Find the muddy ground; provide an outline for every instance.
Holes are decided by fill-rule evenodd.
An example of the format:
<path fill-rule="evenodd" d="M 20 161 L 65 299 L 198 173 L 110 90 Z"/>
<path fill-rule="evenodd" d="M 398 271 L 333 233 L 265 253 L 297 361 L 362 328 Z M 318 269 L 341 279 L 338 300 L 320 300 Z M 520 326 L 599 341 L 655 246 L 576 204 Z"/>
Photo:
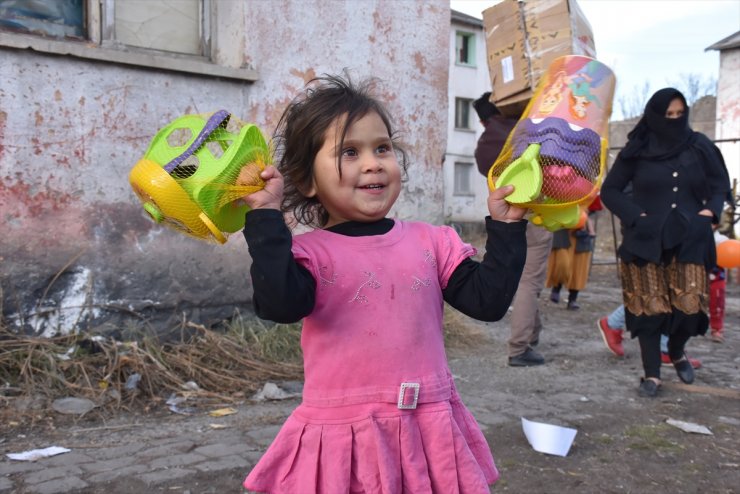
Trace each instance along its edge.
<path fill-rule="evenodd" d="M 491 492 L 536 493 L 740 493 L 740 284 L 735 277 L 728 284 L 725 344 L 718 344 L 705 337 L 692 338 L 687 348 L 689 355 L 702 361 L 694 386 L 682 385 L 671 367 L 663 367 L 664 386 L 658 399 L 638 398 L 637 388 L 641 370 L 637 341 L 625 341 L 626 356 L 619 359 L 607 351 L 597 331 L 596 320 L 619 304 L 620 294 L 613 257 L 598 252 L 588 285 L 579 298 L 581 309 L 572 312 L 541 297 L 545 326 L 538 349 L 548 359 L 545 366 L 529 368 L 507 367 L 508 316 L 498 323 L 478 323 L 467 319 L 461 322 L 480 335 L 474 345 L 453 346 L 449 350 L 450 364 L 464 401 L 482 425 L 502 476 Z M 242 493 L 240 483 L 247 472 L 240 468 L 216 474 L 205 473 L 146 488 L 134 481 L 83 491 L 113 494 L 139 494 L 143 492 L 212 493 Z M 574 443 L 567 457 L 546 455 L 532 450 L 522 431 L 521 418 L 577 429 Z M 158 413 L 135 415 L 142 427 L 126 430 L 126 441 L 143 440 L 154 431 L 168 430 L 184 434 L 210 420 L 202 416 L 186 417 Z M 234 422 L 237 431 L 279 425 L 298 402 L 294 399 L 272 403 L 258 415 L 248 402 L 241 405 Z M 712 436 L 685 432 L 667 423 L 668 418 L 707 426 Z M 41 424 L 27 434 L 63 437 L 65 424 Z M 80 443 L 100 441 L 101 432 L 88 422 L 89 438 L 76 434 Z M 5 437 L 16 451 L 22 446 L 22 438 Z M 106 423 L 124 423 L 132 418 L 122 416 Z M 111 434 L 110 441 L 122 440 Z"/>

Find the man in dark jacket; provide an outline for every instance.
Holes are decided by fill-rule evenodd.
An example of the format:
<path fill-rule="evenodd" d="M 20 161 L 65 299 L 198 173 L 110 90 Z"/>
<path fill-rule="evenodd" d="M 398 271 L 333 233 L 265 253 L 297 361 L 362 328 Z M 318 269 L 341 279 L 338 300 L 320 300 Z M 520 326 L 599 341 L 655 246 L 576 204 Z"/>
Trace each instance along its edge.
<path fill-rule="evenodd" d="M 527 226 L 526 234 L 527 242 L 527 255 L 524 268 L 512 306 L 511 329 L 508 345 L 508 365 L 518 367 L 525 367 L 545 364 L 545 358 L 533 348 L 539 343 L 539 337 L 542 327 L 538 300 L 545 283 L 547 262 L 552 242 L 552 233 L 545 229 L 534 225 L 530 222 Z M 472 103 L 485 130 L 478 141 L 475 153 L 476 162 L 480 173 L 485 176 L 503 149 L 506 139 L 517 123 L 519 118 L 505 118 L 490 100 L 491 92 L 487 92 Z"/>
<path fill-rule="evenodd" d="M 518 118 L 508 118 L 503 116 L 493 103 L 489 100 L 491 93 L 487 92 L 473 102 L 473 106 L 485 130 L 478 140 L 475 152 L 475 156 L 478 168 L 481 174 L 487 176 L 489 170 L 500 153 L 509 134 L 518 122 Z"/>

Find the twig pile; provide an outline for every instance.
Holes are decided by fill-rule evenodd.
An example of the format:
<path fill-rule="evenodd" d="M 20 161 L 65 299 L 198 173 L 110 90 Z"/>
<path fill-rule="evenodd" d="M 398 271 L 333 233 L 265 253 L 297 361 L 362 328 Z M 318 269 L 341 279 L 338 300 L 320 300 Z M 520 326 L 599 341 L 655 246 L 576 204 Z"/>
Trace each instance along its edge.
<path fill-rule="evenodd" d="M 186 341 L 166 344 L 150 337 L 134 342 L 123 342 L 85 335 L 72 335 L 47 338 L 21 336 L 0 328 L 0 395 L 40 395 L 51 399 L 62 396 L 87 398 L 102 406 L 119 406 L 140 400 L 186 392 L 191 396 L 231 402 L 244 398 L 245 394 L 256 391 L 265 381 L 300 379 L 302 374 L 299 343 L 299 329 L 297 325 L 280 325 L 260 331 L 242 327 L 219 332 L 191 323 L 186 323 L 195 333 Z"/>

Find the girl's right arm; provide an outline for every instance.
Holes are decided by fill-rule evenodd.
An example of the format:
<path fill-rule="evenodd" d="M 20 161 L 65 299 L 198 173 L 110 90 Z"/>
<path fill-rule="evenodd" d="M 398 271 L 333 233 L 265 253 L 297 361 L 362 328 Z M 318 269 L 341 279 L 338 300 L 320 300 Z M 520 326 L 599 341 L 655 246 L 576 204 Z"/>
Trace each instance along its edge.
<path fill-rule="evenodd" d="M 253 287 L 253 304 L 257 315 L 261 318 L 281 323 L 291 323 L 299 321 L 314 309 L 316 282 L 308 270 L 296 263 L 291 250 L 292 236 L 286 225 L 280 209 L 283 187 L 283 178 L 274 167 L 268 167 L 260 175 L 266 183 L 265 188 L 242 199 L 251 209 L 246 216 L 244 234 L 252 260 L 250 271 Z"/>

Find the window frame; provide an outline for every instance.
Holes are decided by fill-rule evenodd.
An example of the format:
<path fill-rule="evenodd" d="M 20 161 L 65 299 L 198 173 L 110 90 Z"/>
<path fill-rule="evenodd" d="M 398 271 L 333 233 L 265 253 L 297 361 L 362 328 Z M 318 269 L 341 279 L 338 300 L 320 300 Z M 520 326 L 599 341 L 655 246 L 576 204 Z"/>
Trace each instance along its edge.
<path fill-rule="evenodd" d="M 475 132 L 471 124 L 471 114 L 473 99 L 461 97 L 455 97 L 454 129 L 460 131 L 470 131 Z M 463 102 L 467 102 L 467 119 L 466 126 L 462 127 L 458 125 L 460 122 L 461 116 L 459 116 L 460 104 Z"/>
<path fill-rule="evenodd" d="M 467 197 L 476 196 L 473 188 L 472 173 L 474 169 L 474 165 L 472 162 L 462 161 L 454 161 L 453 170 L 453 196 L 462 196 Z M 460 175 L 457 170 L 463 170 L 463 166 L 466 170 L 466 182 L 467 190 L 461 190 L 461 182 L 459 179 Z"/>
<path fill-rule="evenodd" d="M 230 46 L 230 40 L 221 34 L 228 29 L 216 29 L 216 27 L 233 20 L 227 7 L 223 9 L 219 8 L 230 4 L 209 0 L 201 0 L 203 31 L 201 41 L 205 56 L 197 56 L 122 45 L 112 40 L 113 14 L 111 7 L 117 0 L 84 0 L 87 39 L 78 41 L 67 39 L 58 39 L 0 30 L 0 46 L 21 49 L 30 49 L 41 52 L 75 57 L 84 59 L 115 63 L 159 70 L 165 70 L 248 81 L 255 81 L 259 79 L 258 72 L 251 67 L 236 67 L 238 57 L 226 55 L 217 48 Z M 241 2 L 236 2 L 237 8 Z"/>
<path fill-rule="evenodd" d="M 470 31 L 456 30 L 455 35 L 456 35 L 455 48 L 455 61 L 456 65 L 473 68 L 477 67 L 476 60 L 476 35 Z M 467 62 L 462 61 L 460 56 L 461 46 L 457 45 L 460 38 L 466 44 L 465 48 L 469 57 Z"/>

